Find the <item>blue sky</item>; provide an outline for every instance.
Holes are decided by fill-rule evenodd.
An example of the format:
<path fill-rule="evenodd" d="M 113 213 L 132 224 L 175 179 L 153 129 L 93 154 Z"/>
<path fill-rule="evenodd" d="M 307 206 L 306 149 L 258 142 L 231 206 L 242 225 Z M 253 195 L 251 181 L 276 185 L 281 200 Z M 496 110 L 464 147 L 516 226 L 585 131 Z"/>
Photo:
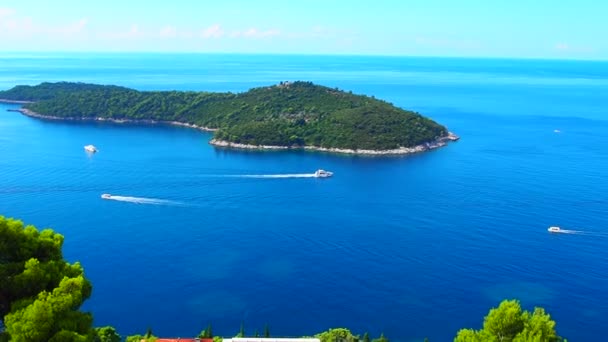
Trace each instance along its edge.
<path fill-rule="evenodd" d="M 541 0 L 482 1 L 474 0 L 399 0 L 306 0 L 230 0 L 214 1 L 162 0 L 115 0 L 93 1 L 67 0 L 0 0 L 0 51 L 146 51 L 169 52 L 272 53 L 400 55 L 425 56 L 458 56 L 544 58 L 608 59 L 608 1 L 570 0 L 551 1 Z"/>

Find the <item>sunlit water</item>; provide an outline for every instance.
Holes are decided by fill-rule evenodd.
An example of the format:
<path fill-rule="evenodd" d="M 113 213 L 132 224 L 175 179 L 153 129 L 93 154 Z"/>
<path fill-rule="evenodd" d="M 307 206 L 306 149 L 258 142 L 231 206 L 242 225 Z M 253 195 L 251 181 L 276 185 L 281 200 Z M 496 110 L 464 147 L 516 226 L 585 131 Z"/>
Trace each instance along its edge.
<path fill-rule="evenodd" d="M 71 261 L 80 260 L 94 285 L 94 294 L 84 307 L 94 312 L 96 325 L 114 324 L 124 336 L 151 328 L 160 336 L 194 336 L 211 321 L 215 334 L 234 336 L 243 320 L 249 333 L 269 323 L 273 334 L 299 336 L 345 325 L 356 332 L 384 333 L 396 342 L 428 338 L 432 341 L 450 341 L 460 327 L 480 327 L 485 312 L 504 298 L 519 298 L 525 307 L 544 306 L 558 322 L 557 329 L 571 341 L 598 341 L 608 334 L 605 318 L 608 314 L 608 63 L 584 62 L 353 57 L 213 55 L 52 55 L 36 58 L 13 54 L 0 58 L 0 87 L 61 80 L 117 84 L 143 89 L 237 91 L 287 80 L 307 80 L 385 99 L 401 107 L 415 109 L 444 124 L 463 139 L 434 152 L 405 157 L 357 157 L 305 152 L 261 152 L 220 150 L 208 145 L 210 134 L 184 128 L 40 121 L 4 110 L 16 106 L 0 105 L 0 213 L 43 227 L 52 227 L 66 236 L 64 255 Z M 321 180 L 310 175 L 319 168 L 335 172 L 333 177 Z M 551 234 L 546 229 L 554 225 L 578 234 Z M 93 143 L 100 151 L 90 156 L 82 147 Z M 99 197 L 104 193 L 112 194 L 108 201 Z"/>

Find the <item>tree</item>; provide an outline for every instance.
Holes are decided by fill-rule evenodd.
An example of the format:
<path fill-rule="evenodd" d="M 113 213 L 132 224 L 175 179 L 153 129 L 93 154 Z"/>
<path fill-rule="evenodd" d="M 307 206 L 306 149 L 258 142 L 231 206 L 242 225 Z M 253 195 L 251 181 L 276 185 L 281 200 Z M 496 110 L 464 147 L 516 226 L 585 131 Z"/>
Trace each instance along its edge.
<path fill-rule="evenodd" d="M 142 335 L 144 336 L 137 334 L 139 335 L 134 335 L 126 337 L 125 342 L 139 342 L 143 341 L 148 342 L 156 342 L 158 338 L 156 336 L 150 335 L 152 336 Z"/>
<path fill-rule="evenodd" d="M 369 333 L 367 332 L 365 332 L 363 336 L 363 342 L 370 342 Z"/>
<path fill-rule="evenodd" d="M 460 330 L 455 338 L 455 342 L 483 342 L 487 341 L 508 342 L 553 342 L 562 341 L 562 338 L 558 336 L 555 330 L 555 323 L 545 311 L 541 308 L 535 308 L 534 312 L 523 311 L 518 301 L 514 300 L 506 300 L 501 302 L 498 308 L 493 308 L 485 318 L 482 330 L 464 329 Z"/>
<path fill-rule="evenodd" d="M 354 342 L 358 339 L 347 329 L 343 328 L 336 328 L 334 329 L 330 329 L 327 331 L 317 334 L 315 337 L 319 338 L 321 342 Z"/>
<path fill-rule="evenodd" d="M 245 335 L 244 322 L 241 322 L 241 324 L 239 332 L 236 336 L 237 337 L 245 337 Z"/>
<path fill-rule="evenodd" d="M 265 324 L 264 328 L 263 337 L 266 338 L 270 338 L 270 334 L 269 325 L 267 324 Z"/>
<path fill-rule="evenodd" d="M 389 342 L 389 339 L 385 337 L 383 333 L 381 333 L 381 336 L 379 338 L 371 340 L 373 341 L 371 342 Z"/>
<path fill-rule="evenodd" d="M 6 330 L 10 336 L 12 341 L 53 341 L 59 333 L 63 340 L 69 332 L 74 340 L 84 340 L 91 332 L 92 314 L 73 310 L 80 306 L 85 298 L 89 296 L 91 291 L 90 284 L 81 276 L 74 278 L 65 277 L 58 286 L 52 292 L 42 291 L 33 302 L 29 299 L 25 299 L 14 304 L 14 309 L 5 318 Z"/>
<path fill-rule="evenodd" d="M 212 328 L 211 323 L 209 323 L 206 329 L 203 330 L 199 335 L 200 338 L 213 338 Z"/>
<path fill-rule="evenodd" d="M 253 337 L 260 337 L 260 335 L 257 328 L 254 330 L 254 333 Z"/>
<path fill-rule="evenodd" d="M 118 334 L 114 328 L 110 326 L 106 326 L 106 327 L 95 328 L 95 333 L 94 342 L 121 342 L 122 340 L 121 336 Z"/>
<path fill-rule="evenodd" d="M 91 314 L 78 311 L 83 302 L 90 296 L 92 289 L 90 282 L 84 277 L 84 271 L 79 263 L 69 264 L 63 258 L 61 249 L 64 240 L 63 236 L 48 229 L 39 231 L 33 226 L 24 226 L 22 222 L 0 216 L 0 313 L 5 330 L 0 335 L 0 340 L 7 339 L 14 341 L 77 341 L 91 339 L 93 335 Z"/>

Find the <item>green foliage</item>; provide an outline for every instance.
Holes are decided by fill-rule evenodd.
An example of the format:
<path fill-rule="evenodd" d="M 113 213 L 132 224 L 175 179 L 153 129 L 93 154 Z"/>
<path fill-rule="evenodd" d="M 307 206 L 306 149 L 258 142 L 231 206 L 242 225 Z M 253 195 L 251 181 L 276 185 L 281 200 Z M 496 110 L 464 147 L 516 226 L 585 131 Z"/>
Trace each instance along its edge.
<path fill-rule="evenodd" d="M 20 309 L 11 312 L 5 316 L 6 330 L 11 337 L 11 341 L 51 341 L 55 335 L 68 336 L 68 332 L 76 338 L 85 337 L 90 332 L 92 321 L 91 314 L 74 311 L 74 308 L 78 308 L 90 293 L 90 284 L 81 276 L 74 278 L 65 277 L 51 293 L 45 291 L 41 292 L 34 301 L 25 306 L 17 305 Z"/>
<path fill-rule="evenodd" d="M 52 116 L 75 119 L 102 117 L 116 119 L 175 121 L 220 129 L 214 134 L 217 139 L 252 145 L 313 146 L 330 148 L 389 149 L 401 147 L 410 147 L 431 141 L 447 134 L 446 128 L 416 113 L 398 108 L 387 102 L 305 82 L 282 83 L 275 86 L 255 88 L 240 94 L 226 93 L 186 92 L 167 91 L 142 92 L 122 87 L 63 82 L 59 83 L 43 83 L 37 86 L 18 86 L 0 93 L 0 98 L 38 101 L 24 106 L 35 112 Z"/>
<path fill-rule="evenodd" d="M 268 338 L 272 337 L 270 335 L 269 325 L 267 324 L 265 324 L 264 329 L 263 336 L 264 338 Z"/>
<path fill-rule="evenodd" d="M 209 323 L 206 329 L 205 329 L 200 333 L 198 337 L 203 338 L 213 338 L 213 335 L 211 323 Z"/>
<path fill-rule="evenodd" d="M 155 336 L 137 335 L 133 335 L 131 336 L 127 336 L 125 340 L 125 342 L 139 342 L 143 341 L 148 342 L 156 342 L 158 338 Z"/>
<path fill-rule="evenodd" d="M 218 336 L 214 336 L 213 338 L 213 342 L 223 342 L 223 338 Z"/>
<path fill-rule="evenodd" d="M 106 327 L 95 328 L 94 331 L 94 342 L 120 342 L 122 341 L 121 337 L 114 328 L 110 326 L 106 326 Z"/>
<path fill-rule="evenodd" d="M 245 335 L 244 322 L 241 322 L 239 333 L 234 337 L 245 337 Z"/>
<path fill-rule="evenodd" d="M 371 342 L 389 342 L 389 339 L 385 337 L 383 333 L 381 333 L 381 336 L 379 338 L 371 340 L 373 341 Z"/>
<path fill-rule="evenodd" d="M 350 330 L 343 328 L 337 328 L 333 329 L 330 329 L 327 331 L 315 335 L 315 337 L 319 338 L 321 342 L 356 342 L 357 338 L 352 334 Z"/>
<path fill-rule="evenodd" d="M 370 342 L 370 340 L 369 333 L 367 332 L 365 332 L 363 336 L 363 342 Z"/>
<path fill-rule="evenodd" d="M 547 313 L 541 308 L 535 308 L 534 312 L 523 311 L 518 301 L 512 300 L 505 300 L 496 308 L 491 309 L 489 313 L 484 320 L 483 328 L 477 331 L 470 329 L 463 329 L 459 331 L 454 342 L 491 342 L 495 341 L 506 342 L 553 342 L 562 341 L 555 331 L 555 323 Z"/>
<path fill-rule="evenodd" d="M 25 227 L 21 221 L 0 217 L 0 312 L 5 329 L 3 338 L 10 337 L 10 341 L 77 341 L 89 338 L 93 333 L 91 328 L 92 318 L 90 314 L 77 311 L 83 302 L 90 296 L 92 288 L 90 283 L 84 276 L 83 268 L 77 263 L 71 265 L 64 260 L 61 251 L 64 237 L 48 229 L 41 231 L 32 226 Z"/>

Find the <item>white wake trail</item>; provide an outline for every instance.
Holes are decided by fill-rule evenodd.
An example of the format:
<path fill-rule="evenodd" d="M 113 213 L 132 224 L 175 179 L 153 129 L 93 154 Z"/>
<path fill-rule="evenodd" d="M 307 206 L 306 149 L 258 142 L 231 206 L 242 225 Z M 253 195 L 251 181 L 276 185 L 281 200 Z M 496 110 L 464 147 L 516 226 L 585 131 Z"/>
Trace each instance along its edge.
<path fill-rule="evenodd" d="M 587 233 L 583 231 L 571 230 L 560 229 L 557 233 L 566 234 L 584 234 Z"/>
<path fill-rule="evenodd" d="M 608 232 L 602 232 L 587 230 L 578 230 L 560 229 L 559 231 L 555 231 L 552 233 L 563 234 L 570 234 L 581 235 L 597 237 L 608 237 Z"/>
<path fill-rule="evenodd" d="M 111 200 L 134 203 L 139 204 L 162 205 L 181 205 L 182 203 L 174 201 L 161 199 L 151 198 L 140 197 L 124 196 L 120 196 L 112 195 L 105 199 Z"/>
<path fill-rule="evenodd" d="M 256 175 L 235 175 L 231 177 L 244 178 L 267 178 L 271 179 L 275 178 L 314 178 L 317 176 L 313 173 L 309 173 L 311 174 L 278 174 Z"/>

